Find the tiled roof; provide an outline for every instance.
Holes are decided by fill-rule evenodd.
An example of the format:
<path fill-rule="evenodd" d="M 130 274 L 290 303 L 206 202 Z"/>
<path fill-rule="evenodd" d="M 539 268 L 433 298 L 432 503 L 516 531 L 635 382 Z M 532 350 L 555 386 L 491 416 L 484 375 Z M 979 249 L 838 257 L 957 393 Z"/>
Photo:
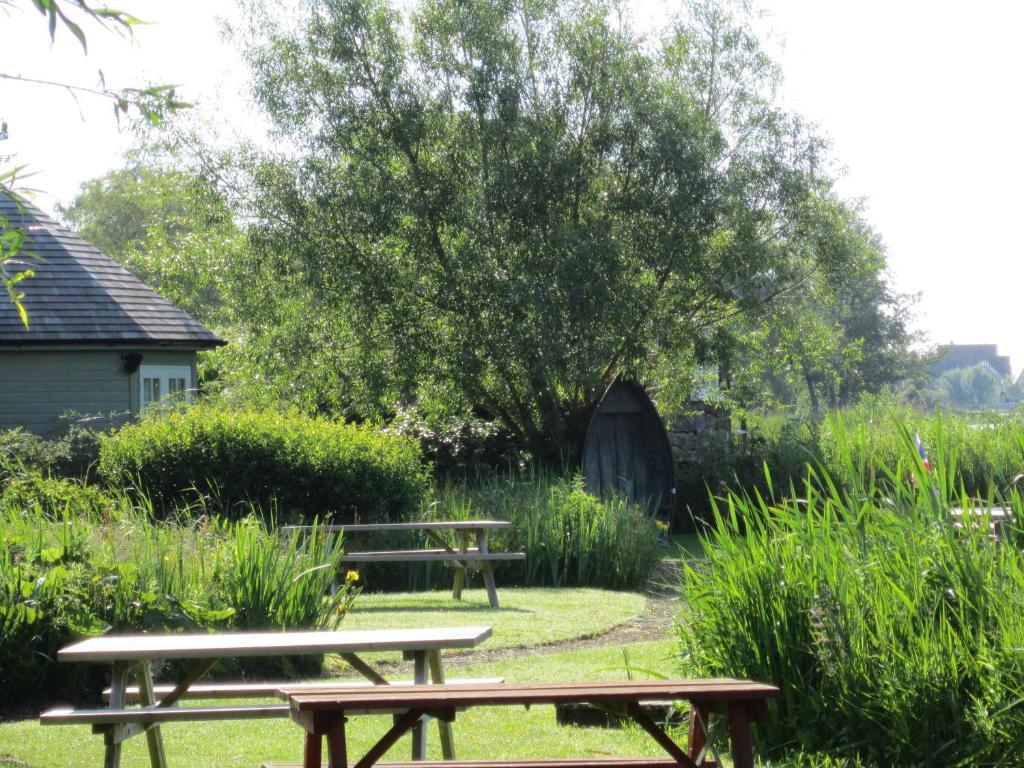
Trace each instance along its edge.
<path fill-rule="evenodd" d="M 202 348 L 222 345 L 223 341 L 77 235 L 34 206 L 0 194 L 0 215 L 6 219 L 6 227 L 0 227 L 0 233 L 16 229 L 23 229 L 28 237 L 23 252 L 34 257 L 29 265 L 13 267 L 13 271 L 31 268 L 36 275 L 19 283 L 17 288 L 25 294 L 24 305 L 29 315 L 29 328 L 24 327 L 14 306 L 0 288 L 0 344 L 172 344 L 183 347 Z"/>

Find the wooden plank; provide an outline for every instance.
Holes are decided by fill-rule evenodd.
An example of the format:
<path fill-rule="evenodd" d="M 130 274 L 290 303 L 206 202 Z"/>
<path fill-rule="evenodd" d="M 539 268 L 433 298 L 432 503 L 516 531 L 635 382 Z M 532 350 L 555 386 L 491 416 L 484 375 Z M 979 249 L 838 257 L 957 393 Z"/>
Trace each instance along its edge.
<path fill-rule="evenodd" d="M 113 728 L 104 734 L 104 768 L 120 768 L 122 732 L 120 728 Z M 112 670 L 112 684 L 111 707 L 119 708 L 123 706 L 125 689 L 127 684 L 128 670 L 123 663 L 114 663 Z"/>
<path fill-rule="evenodd" d="M 412 749 L 411 760 L 416 761 L 426 760 L 426 726 L 428 717 L 423 716 L 412 727 Z M 419 685 L 426 685 L 428 678 L 427 652 L 421 651 L 414 654 L 414 681 Z"/>
<path fill-rule="evenodd" d="M 75 710 L 67 708 L 60 708 L 47 711 L 40 716 L 40 724 L 45 725 L 88 724 L 108 725 L 130 723 L 179 722 L 287 717 L 289 713 L 288 705 L 273 704 L 254 706 L 184 707 L 160 708 Z"/>
<path fill-rule="evenodd" d="M 731 752 L 734 768 L 754 768 L 754 756 L 749 715 L 746 705 L 740 701 L 729 704 L 728 711 L 728 716 L 732 748 Z"/>
<path fill-rule="evenodd" d="M 441 549 L 416 549 L 411 550 L 376 551 L 368 552 L 352 552 L 343 556 L 341 562 L 345 563 L 368 562 L 405 562 L 428 561 L 462 561 L 466 562 L 483 561 L 517 561 L 526 559 L 525 553 L 500 552 L 484 552 L 473 549 L 469 550 L 465 553 L 454 552 Z"/>
<path fill-rule="evenodd" d="M 230 656 L 238 657 L 382 651 L 409 651 L 439 648 L 472 648 L 491 636 L 493 630 L 486 626 L 432 628 L 388 630 L 240 633 L 210 633 L 107 635 L 87 639 L 57 651 L 60 662 L 109 662 L 118 660 L 203 658 Z"/>
<path fill-rule="evenodd" d="M 420 530 L 454 530 L 505 529 L 511 528 L 512 524 L 508 521 L 488 520 L 466 520 L 464 521 L 435 521 L 369 524 L 331 525 L 315 526 L 316 531 L 331 533 L 338 532 L 348 532 L 352 533 Z M 282 526 L 280 530 L 291 532 L 309 532 L 313 530 L 314 526 Z"/>
<path fill-rule="evenodd" d="M 339 655 L 349 666 L 375 685 L 389 685 L 388 681 L 375 669 L 370 665 L 364 661 L 356 653 L 343 653 Z"/>
<path fill-rule="evenodd" d="M 343 681 L 307 683 L 300 684 L 284 682 L 238 683 L 202 684 L 193 686 L 180 698 L 185 699 L 223 699 L 276 697 L 279 690 L 287 686 L 290 690 L 305 689 L 311 692 L 334 690 L 345 687 L 360 688 L 367 686 L 364 680 L 347 682 Z M 452 685 L 490 685 L 505 682 L 501 676 L 490 678 L 458 678 L 445 681 Z M 137 701 L 139 696 L 138 686 L 129 686 L 125 692 L 125 701 Z M 158 697 L 173 690 L 173 685 L 155 685 L 154 690 Z M 410 686 L 416 684 L 411 680 L 387 681 L 390 686 Z M 104 700 L 110 697 L 110 688 L 103 691 Z"/>
<path fill-rule="evenodd" d="M 319 692 L 314 694 L 303 692 L 290 693 L 285 687 L 281 694 L 289 698 L 293 707 L 301 711 L 324 709 L 364 709 L 413 707 L 422 708 L 457 708 L 477 706 L 574 702 L 627 702 L 658 698 L 715 703 L 763 699 L 777 696 L 778 687 L 741 680 L 721 679 L 717 680 L 633 681 L 582 683 L 479 686 L 433 686 L 390 689 L 385 693 L 378 689 L 348 689 L 335 692 Z"/>
<path fill-rule="evenodd" d="M 600 768 L 671 768 L 679 765 L 675 760 L 662 758 L 571 758 L 569 759 L 496 760 L 422 761 L 401 763 L 397 762 L 379 762 L 375 764 L 380 768 Z M 264 763 L 262 768 L 302 768 L 302 765 L 292 765 Z"/>
<path fill-rule="evenodd" d="M 439 739 L 444 759 L 450 761 L 455 759 L 454 739 L 450 722 L 439 718 L 438 722 L 439 730 Z M 440 653 L 436 650 L 428 652 L 427 659 L 430 672 L 431 683 L 435 685 L 442 685 L 446 684 Z"/>

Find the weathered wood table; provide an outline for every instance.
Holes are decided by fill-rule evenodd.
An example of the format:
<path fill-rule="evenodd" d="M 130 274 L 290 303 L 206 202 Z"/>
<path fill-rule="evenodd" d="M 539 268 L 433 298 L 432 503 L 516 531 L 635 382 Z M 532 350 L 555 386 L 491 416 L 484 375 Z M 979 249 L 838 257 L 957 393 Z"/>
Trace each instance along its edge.
<path fill-rule="evenodd" d="M 284 526 L 283 530 L 295 533 L 316 531 L 325 533 L 340 532 L 357 539 L 363 534 L 377 532 L 420 531 L 438 548 L 380 551 L 347 551 L 342 559 L 343 563 L 406 562 L 443 561 L 455 568 L 453 595 L 454 599 L 461 599 L 467 569 L 481 570 L 491 608 L 499 608 L 499 603 L 493 573 L 493 564 L 497 561 L 525 560 L 525 552 L 491 552 L 488 542 L 488 532 L 512 528 L 510 522 L 491 520 L 465 520 L 461 521 L 436 521 L 366 524 L 307 526 Z M 454 548 L 441 536 L 444 531 L 457 532 L 459 539 L 458 547 Z M 476 547 L 470 546 L 475 539 Z"/>
<path fill-rule="evenodd" d="M 390 747 L 427 712 L 440 719 L 454 721 L 456 712 L 470 707 L 570 703 L 589 703 L 628 715 L 668 753 L 668 759 L 611 758 L 572 760 L 497 760 L 426 763 L 437 768 L 582 768 L 592 766 L 607 768 L 682 766 L 690 768 L 712 764 L 707 760 L 710 734 L 708 723 L 711 712 L 723 712 L 728 721 L 734 768 L 754 768 L 751 723 L 764 719 L 767 700 L 778 695 L 777 687 L 746 680 L 724 679 L 693 679 L 689 680 L 552 683 L 517 685 L 506 684 L 377 689 L 364 687 L 313 692 L 284 688 L 279 693 L 289 701 L 291 718 L 305 730 L 304 768 L 321 768 L 322 741 L 328 744 L 329 768 L 349 768 L 345 727 L 347 714 L 370 710 L 403 711 L 388 731 L 354 764 L 354 768 L 367 768 L 377 764 Z M 685 750 L 674 742 L 643 709 L 640 703 L 656 698 L 691 702 L 690 737 Z"/>
<path fill-rule="evenodd" d="M 387 686 L 389 682 L 358 655 L 369 652 L 398 651 L 414 662 L 414 684 L 444 684 L 441 650 L 473 648 L 492 635 L 490 626 L 393 630 L 194 634 L 108 635 L 91 638 L 59 650 L 58 661 L 112 664 L 109 707 L 89 710 L 55 709 L 42 714 L 41 724 L 90 724 L 105 737 L 105 768 L 116 768 L 120 764 L 121 744 L 130 737 L 146 733 L 152 768 L 167 768 L 160 726 L 162 722 L 288 717 L 287 705 L 204 706 L 183 708 L 175 706 L 182 698 L 218 698 L 218 688 L 237 693 L 240 685 L 210 686 L 202 694 L 190 695 L 191 689 L 223 658 L 337 654 L 376 686 Z M 179 681 L 170 686 L 154 686 L 150 665 L 157 660 L 194 660 L 194 664 Z M 421 720 L 413 726 L 412 760 L 423 759 L 426 749 L 426 731 Z M 439 721 L 441 747 L 446 756 L 454 753 L 450 722 Z M 126 700 L 133 695 L 141 702 L 141 708 L 125 708 Z M 128 689 L 128 676 L 134 676 L 138 687 Z"/>

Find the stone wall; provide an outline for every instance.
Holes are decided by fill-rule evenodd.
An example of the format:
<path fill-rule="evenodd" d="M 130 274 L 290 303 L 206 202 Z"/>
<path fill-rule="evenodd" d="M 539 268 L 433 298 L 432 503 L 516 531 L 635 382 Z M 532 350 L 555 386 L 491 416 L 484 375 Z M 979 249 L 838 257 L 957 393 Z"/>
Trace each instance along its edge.
<path fill-rule="evenodd" d="M 699 460 L 702 450 L 713 444 L 725 444 L 731 435 L 731 416 L 728 410 L 711 403 L 701 402 L 690 402 L 687 406 L 685 415 L 677 418 L 670 426 L 668 432 L 674 458 L 676 462 L 694 462 Z"/>

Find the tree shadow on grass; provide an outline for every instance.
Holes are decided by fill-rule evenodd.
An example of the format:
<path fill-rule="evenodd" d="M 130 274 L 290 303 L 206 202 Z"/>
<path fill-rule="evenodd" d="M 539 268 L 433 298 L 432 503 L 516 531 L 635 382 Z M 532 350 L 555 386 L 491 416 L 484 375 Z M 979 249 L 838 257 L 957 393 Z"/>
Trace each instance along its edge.
<path fill-rule="evenodd" d="M 502 607 L 496 609 L 486 606 L 439 603 L 419 605 L 384 606 L 362 606 L 357 602 L 351 613 L 411 613 L 434 612 L 448 612 L 466 614 L 479 614 L 483 616 L 489 616 L 512 613 L 533 614 L 537 612 L 529 609 Z"/>

